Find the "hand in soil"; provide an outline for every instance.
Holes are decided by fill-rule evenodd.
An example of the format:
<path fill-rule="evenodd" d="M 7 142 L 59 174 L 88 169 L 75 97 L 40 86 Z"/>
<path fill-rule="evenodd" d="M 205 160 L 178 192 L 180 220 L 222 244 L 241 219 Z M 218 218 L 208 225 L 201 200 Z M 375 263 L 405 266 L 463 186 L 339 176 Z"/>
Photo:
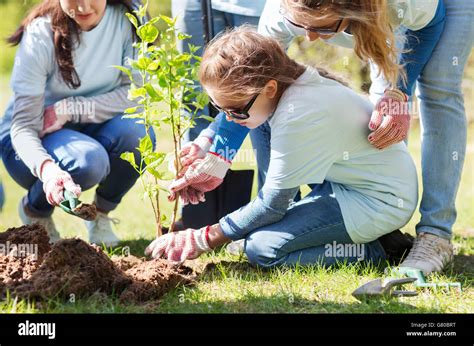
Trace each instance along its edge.
<path fill-rule="evenodd" d="M 205 252 L 212 251 L 208 243 L 208 234 L 209 228 L 205 227 L 197 230 L 192 229 L 188 229 L 184 231 L 168 233 L 154 240 L 145 250 L 145 254 L 151 256 L 156 259 L 163 256 L 173 262 L 181 263 L 186 260 L 195 259 Z"/>

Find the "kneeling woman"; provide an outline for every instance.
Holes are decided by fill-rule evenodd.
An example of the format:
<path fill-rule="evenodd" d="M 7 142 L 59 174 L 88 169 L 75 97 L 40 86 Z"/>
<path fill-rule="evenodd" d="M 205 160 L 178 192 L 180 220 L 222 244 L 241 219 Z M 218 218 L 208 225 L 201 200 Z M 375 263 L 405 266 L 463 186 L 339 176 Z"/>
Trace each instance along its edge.
<path fill-rule="evenodd" d="M 51 217 L 55 206 L 63 200 L 63 195 L 65 188 L 78 195 L 98 184 L 95 200 L 99 213 L 96 220 L 87 222 L 90 242 L 114 245 L 118 241 L 107 214 L 118 206 L 122 198 L 137 180 L 138 175 L 130 165 L 119 158 L 123 151 L 135 151 L 140 139 L 145 133 L 145 128 L 131 120 L 122 119 L 123 111 L 135 105 L 127 99 L 130 80 L 112 65 L 126 65 L 128 58 L 134 58 L 134 36 L 132 27 L 124 13 L 132 10 L 130 0 L 90 0 L 84 1 L 62 0 L 44 0 L 23 22 L 21 27 L 8 41 L 13 44 L 19 44 L 11 82 L 14 94 L 0 126 L 0 151 L 8 172 L 18 184 L 28 190 L 19 207 L 20 218 L 26 225 L 37 222 L 45 226 L 52 242 L 60 238 Z"/>
<path fill-rule="evenodd" d="M 387 252 L 380 238 L 405 225 L 410 219 L 417 205 L 417 179 L 415 166 L 403 142 L 380 151 L 367 141 L 368 131 L 367 127 L 373 108 L 370 102 L 334 79 L 325 77 L 315 69 L 305 67 L 290 59 L 275 40 L 261 36 L 249 28 L 240 28 L 215 40 L 206 50 L 200 72 L 200 80 L 213 102 L 238 124 L 267 134 L 255 149 L 259 155 L 267 154 L 268 167 L 258 167 L 266 172 L 265 182 L 256 199 L 240 209 L 222 218 L 218 224 L 196 230 L 190 229 L 160 237 L 149 245 L 145 252 L 155 257 L 164 256 L 173 261 L 182 261 L 195 258 L 203 253 L 232 240 L 246 239 L 244 249 L 251 263 L 266 267 L 285 265 L 322 263 L 329 265 L 338 260 L 351 262 L 360 260 L 377 261 L 386 259 Z M 351 244 L 365 244 L 360 252 L 342 253 L 330 247 Z M 311 185 L 313 191 L 295 204 L 293 200 L 301 185 Z M 187 169 L 185 176 L 191 177 L 203 161 L 197 158 Z"/>

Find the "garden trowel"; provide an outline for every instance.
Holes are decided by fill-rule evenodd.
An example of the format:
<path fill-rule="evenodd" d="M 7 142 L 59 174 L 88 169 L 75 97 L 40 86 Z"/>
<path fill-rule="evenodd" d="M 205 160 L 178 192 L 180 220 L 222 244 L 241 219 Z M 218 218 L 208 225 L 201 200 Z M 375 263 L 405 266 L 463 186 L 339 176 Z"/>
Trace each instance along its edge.
<path fill-rule="evenodd" d="M 64 201 L 60 203 L 59 207 L 67 213 L 88 221 L 92 221 L 96 219 L 97 215 L 97 210 L 95 205 L 87 204 L 83 203 L 79 200 L 75 194 L 68 190 L 64 190 Z"/>
<path fill-rule="evenodd" d="M 416 289 L 423 288 L 434 288 L 432 289 L 444 288 L 449 291 L 452 288 L 456 288 L 461 291 L 461 282 L 431 283 L 427 282 L 426 278 L 422 271 L 418 269 L 409 267 L 397 267 L 390 270 L 386 273 L 392 276 L 385 279 L 377 279 L 368 282 L 356 289 L 352 294 L 357 299 L 362 301 L 371 298 L 390 297 L 415 296 L 419 293 L 415 291 L 391 290 L 395 287 L 404 284 L 413 283 Z"/>

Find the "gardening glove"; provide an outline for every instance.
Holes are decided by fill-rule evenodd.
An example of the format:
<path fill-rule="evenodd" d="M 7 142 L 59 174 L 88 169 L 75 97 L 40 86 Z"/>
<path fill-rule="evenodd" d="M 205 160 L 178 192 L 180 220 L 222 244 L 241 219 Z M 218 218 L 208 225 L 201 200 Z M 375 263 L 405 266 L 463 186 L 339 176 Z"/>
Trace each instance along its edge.
<path fill-rule="evenodd" d="M 179 192 L 180 197 L 183 204 L 185 206 L 189 204 L 196 205 L 202 202 L 206 201 L 204 192 L 198 191 L 192 187 L 188 186 Z"/>
<path fill-rule="evenodd" d="M 214 190 L 216 188 L 222 183 L 227 172 L 231 165 L 231 162 L 227 160 L 215 153 L 209 151 L 204 158 L 195 160 L 190 166 L 186 168 L 183 174 L 177 179 L 173 181 L 169 187 L 170 193 L 168 198 L 170 201 L 174 201 L 184 188 L 191 187 L 195 190 L 203 193 Z"/>
<path fill-rule="evenodd" d="M 164 257 L 173 262 L 181 263 L 187 260 L 198 258 L 201 254 L 212 250 L 209 244 L 209 226 L 199 229 L 188 229 L 183 231 L 168 233 L 154 240 L 145 250 L 145 254 L 156 259 L 164 256 Z"/>
<path fill-rule="evenodd" d="M 81 188 L 79 185 L 75 184 L 70 175 L 53 162 L 51 161 L 46 161 L 42 166 L 40 175 L 40 179 L 43 183 L 43 189 L 46 195 L 48 203 L 52 205 L 57 206 L 64 200 L 64 190 L 67 190 L 71 192 L 77 197 L 79 197 L 81 193 Z"/>
<path fill-rule="evenodd" d="M 66 106 L 66 102 L 67 101 L 63 100 L 58 102 L 53 105 L 46 108 L 44 112 L 43 130 L 40 133 L 40 138 L 44 137 L 47 134 L 52 133 L 59 130 L 68 122 L 72 121 L 72 115 L 65 113 Z"/>
<path fill-rule="evenodd" d="M 180 155 L 180 160 L 182 167 L 186 167 L 192 164 L 195 160 L 204 158 L 209 150 L 212 144 L 212 139 L 208 137 L 204 136 L 199 136 L 192 142 L 187 143 L 181 150 Z"/>
<path fill-rule="evenodd" d="M 399 90 L 393 89 L 387 89 L 382 97 L 377 103 L 374 111 L 373 111 L 369 125 L 369 129 L 373 131 L 369 136 L 368 139 L 370 143 L 379 149 L 383 149 L 391 145 L 406 139 L 410 125 L 410 116 L 408 108 L 408 96 Z"/>

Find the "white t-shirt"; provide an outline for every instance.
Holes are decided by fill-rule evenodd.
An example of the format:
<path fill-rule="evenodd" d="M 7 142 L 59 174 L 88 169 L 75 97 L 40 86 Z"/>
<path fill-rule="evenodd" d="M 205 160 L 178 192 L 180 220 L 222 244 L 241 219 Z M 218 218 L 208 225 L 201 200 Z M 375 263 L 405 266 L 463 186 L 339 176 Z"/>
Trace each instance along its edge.
<path fill-rule="evenodd" d="M 367 138 L 370 132 L 368 126 L 373 106 L 367 99 L 337 82 L 323 77 L 314 69 L 308 68 L 306 72 L 284 93 L 274 114 L 269 120 L 271 131 L 271 157 L 265 183 L 267 188 L 282 189 L 292 188 L 308 184 L 318 184 L 326 180 L 331 182 L 336 198 L 340 205 L 346 227 L 351 239 L 357 243 L 366 243 L 386 234 L 388 229 L 394 230 L 404 226 L 410 219 L 416 209 L 418 197 L 417 177 L 415 165 L 404 143 L 399 143 L 382 150 L 378 150 L 370 144 Z"/>

